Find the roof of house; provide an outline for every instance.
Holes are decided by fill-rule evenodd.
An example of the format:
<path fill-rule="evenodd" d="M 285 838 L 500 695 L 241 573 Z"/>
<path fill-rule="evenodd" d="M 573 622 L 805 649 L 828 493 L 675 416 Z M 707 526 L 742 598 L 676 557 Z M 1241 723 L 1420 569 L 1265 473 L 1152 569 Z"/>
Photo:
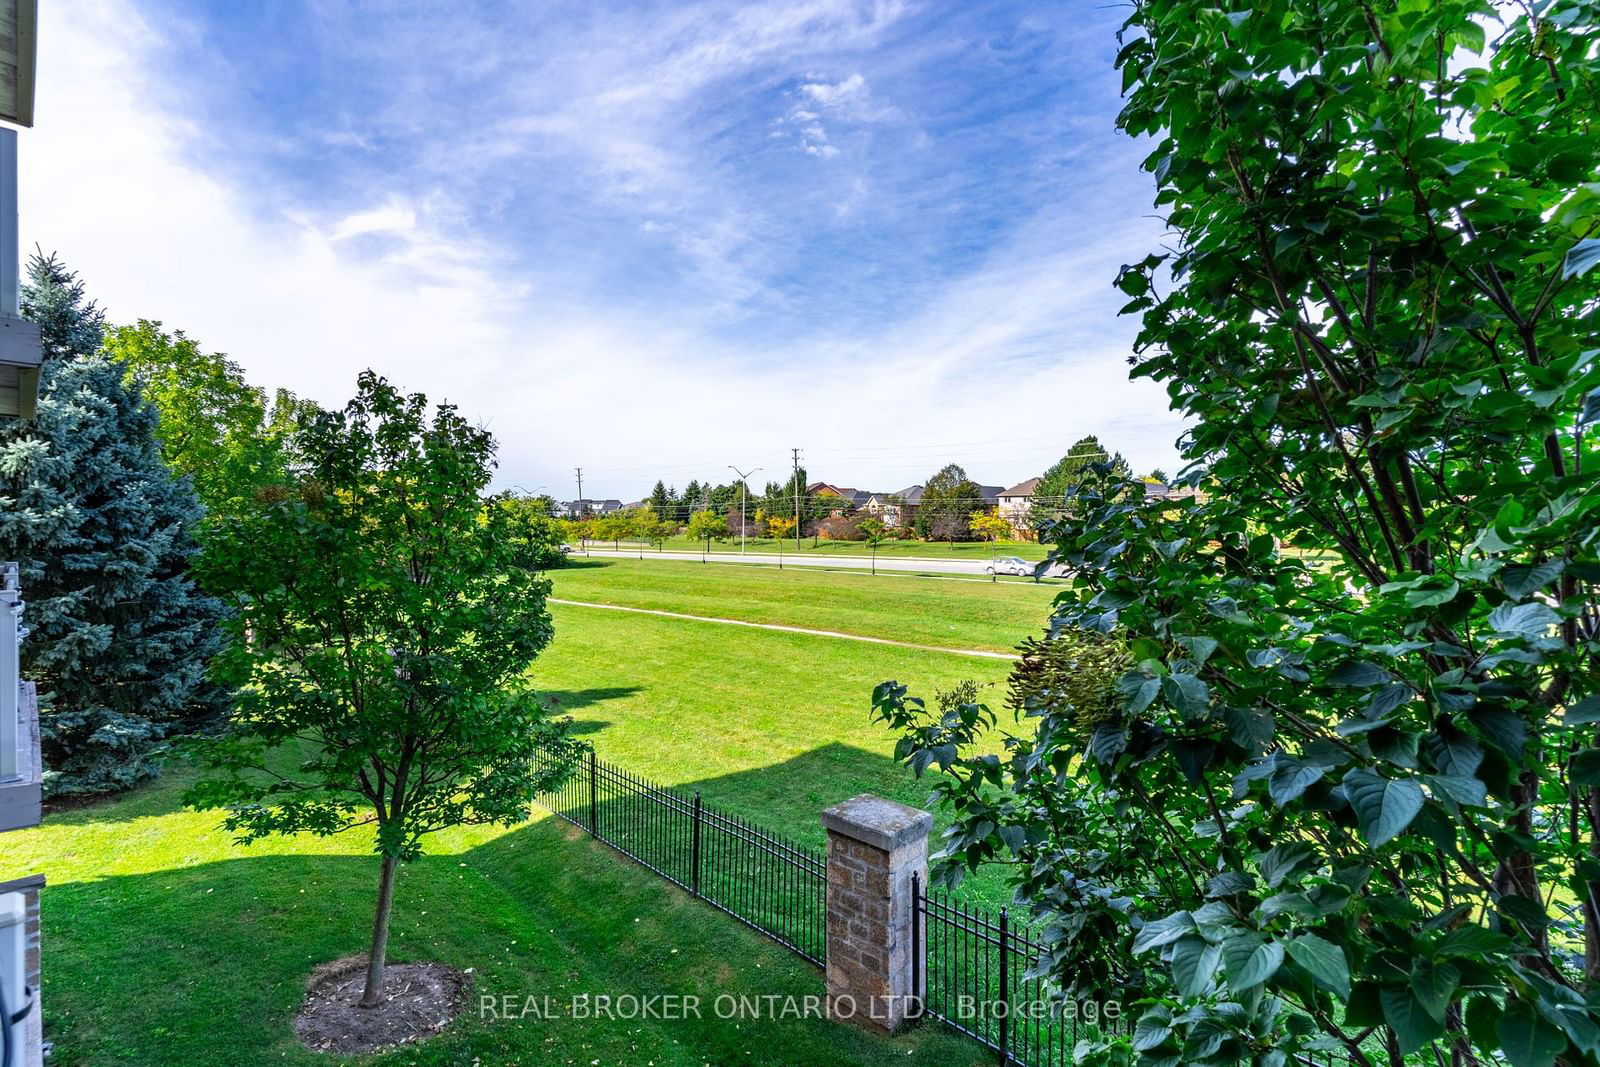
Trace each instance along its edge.
<path fill-rule="evenodd" d="M 901 497 L 906 504 L 914 506 L 920 504 L 924 489 L 923 485 L 917 484 L 888 495 Z"/>
<path fill-rule="evenodd" d="M 993 486 L 979 485 L 978 488 L 982 497 L 987 504 L 994 504 L 1003 491 L 1001 486 Z"/>
<path fill-rule="evenodd" d="M 810 483 L 806 488 L 806 493 L 811 496 L 826 495 L 835 496 L 856 506 L 866 503 L 873 494 L 851 487 L 843 487 L 823 482 Z"/>
<path fill-rule="evenodd" d="M 1021 482 L 1014 486 L 1003 491 L 1000 495 L 1006 497 L 1031 497 L 1034 493 L 1042 479 L 1041 477 L 1034 477 Z"/>

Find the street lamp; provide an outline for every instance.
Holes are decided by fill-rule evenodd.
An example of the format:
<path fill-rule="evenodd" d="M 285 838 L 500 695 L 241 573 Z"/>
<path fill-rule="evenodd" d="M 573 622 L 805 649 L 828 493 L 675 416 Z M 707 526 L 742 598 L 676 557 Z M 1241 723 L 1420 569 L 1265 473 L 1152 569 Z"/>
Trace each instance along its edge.
<path fill-rule="evenodd" d="M 728 468 L 740 476 L 741 500 L 741 557 L 745 552 L 746 528 L 747 524 L 746 515 L 746 483 L 748 478 L 763 469 L 758 466 L 746 474 L 730 464 Z"/>

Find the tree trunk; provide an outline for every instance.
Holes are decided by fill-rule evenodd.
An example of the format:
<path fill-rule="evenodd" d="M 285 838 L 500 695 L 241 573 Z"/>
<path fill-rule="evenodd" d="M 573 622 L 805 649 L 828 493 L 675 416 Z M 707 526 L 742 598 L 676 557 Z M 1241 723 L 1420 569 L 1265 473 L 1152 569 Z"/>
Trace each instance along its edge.
<path fill-rule="evenodd" d="M 384 856 L 382 862 L 379 887 L 365 987 L 360 1003 L 363 1008 L 377 1007 L 383 1000 L 383 984 L 386 956 L 386 949 L 397 861 L 394 857 Z"/>

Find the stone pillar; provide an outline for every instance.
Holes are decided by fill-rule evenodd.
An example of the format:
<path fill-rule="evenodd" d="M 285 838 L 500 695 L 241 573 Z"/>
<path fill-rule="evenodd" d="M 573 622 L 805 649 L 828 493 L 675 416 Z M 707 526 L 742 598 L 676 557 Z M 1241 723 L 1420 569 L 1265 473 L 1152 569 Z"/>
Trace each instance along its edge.
<path fill-rule="evenodd" d="M 824 811 L 820 819 L 827 832 L 826 992 L 829 1017 L 889 1032 L 897 1031 L 920 1014 L 913 1003 L 914 954 L 921 955 L 922 945 L 913 945 L 913 874 L 926 884 L 927 838 L 933 822 L 932 814 L 864 793 Z"/>

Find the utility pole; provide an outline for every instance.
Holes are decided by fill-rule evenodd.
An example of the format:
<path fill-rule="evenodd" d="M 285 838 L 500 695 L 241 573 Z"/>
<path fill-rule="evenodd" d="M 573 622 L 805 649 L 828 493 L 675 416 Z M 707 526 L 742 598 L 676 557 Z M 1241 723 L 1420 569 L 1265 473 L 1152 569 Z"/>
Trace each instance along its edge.
<path fill-rule="evenodd" d="M 746 484 L 749 477 L 763 469 L 758 467 L 746 473 L 729 464 L 729 469 L 734 471 L 740 477 L 741 499 L 741 525 L 740 529 L 741 537 L 741 556 L 745 554 L 746 531 Z"/>
<path fill-rule="evenodd" d="M 800 484 L 798 462 L 800 449 L 792 448 L 793 464 L 794 501 L 795 509 L 795 531 L 797 552 L 801 550 L 800 498 Z"/>
<path fill-rule="evenodd" d="M 577 498 L 574 511 L 573 519 L 581 523 L 584 511 L 582 485 L 582 466 L 576 468 L 577 482 Z M 580 534 L 580 538 L 585 555 L 588 556 L 587 537 Z"/>

